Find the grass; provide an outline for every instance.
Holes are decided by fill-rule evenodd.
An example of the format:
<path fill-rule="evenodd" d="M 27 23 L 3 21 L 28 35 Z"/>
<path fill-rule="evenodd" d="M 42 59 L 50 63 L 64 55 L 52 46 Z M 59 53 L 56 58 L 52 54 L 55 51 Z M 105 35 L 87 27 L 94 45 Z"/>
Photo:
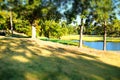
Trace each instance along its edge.
<path fill-rule="evenodd" d="M 67 45 L 73 45 L 78 46 L 78 42 L 73 42 L 73 40 L 62 40 L 51 38 L 53 39 L 48 39 L 44 37 L 43 38 L 39 38 L 41 39 L 39 40 L 48 41 L 59 43 Z"/>
<path fill-rule="evenodd" d="M 48 39 L 45 37 L 40 37 L 40 40 L 49 41 L 63 44 L 70 45 L 78 46 L 78 41 L 75 40 L 79 40 L 79 35 L 70 35 L 68 36 L 62 36 L 61 39 L 52 38 Z M 97 35 L 92 36 L 88 35 L 84 35 L 83 37 L 83 41 L 103 41 L 103 37 L 101 36 L 95 36 Z M 107 42 L 120 42 L 120 38 L 118 37 L 107 37 Z M 83 45 L 86 47 L 88 46 Z"/>
<path fill-rule="evenodd" d="M 8 38 L 0 37 L 0 80 L 119 80 L 120 78 L 120 55 L 118 54 L 111 53 L 107 52 L 96 51 L 83 48 L 84 49 L 80 49 L 74 46 L 69 46 L 63 45 L 56 43 L 48 42 L 44 41 L 34 40 L 27 38 Z"/>
<path fill-rule="evenodd" d="M 103 41 L 103 37 L 101 36 L 95 36 L 97 35 L 92 36 L 88 35 L 84 35 L 83 38 L 84 41 Z M 65 40 L 79 40 L 79 35 L 71 35 L 67 36 L 64 36 L 60 39 Z M 107 41 L 110 42 L 120 42 L 120 37 L 107 37 Z"/>

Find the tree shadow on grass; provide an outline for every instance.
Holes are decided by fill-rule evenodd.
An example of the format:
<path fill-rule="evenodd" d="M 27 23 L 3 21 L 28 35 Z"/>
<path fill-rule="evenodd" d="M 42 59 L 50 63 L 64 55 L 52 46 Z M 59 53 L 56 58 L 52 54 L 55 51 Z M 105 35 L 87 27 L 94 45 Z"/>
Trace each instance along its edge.
<path fill-rule="evenodd" d="M 119 80 L 120 78 L 120 68 L 118 67 L 103 63 L 103 62 L 97 60 L 98 57 L 83 53 L 79 53 L 75 51 L 69 51 L 61 47 L 56 47 L 48 46 L 42 47 L 38 45 L 37 44 L 34 40 L 22 39 L 6 39 L 8 40 L 1 39 L 0 42 L 1 43 L 0 46 L 1 50 L 0 51 L 0 80 Z M 74 54 L 77 56 L 70 56 L 66 54 L 66 52 L 70 54 Z M 85 56 L 91 58 L 93 59 L 91 60 L 90 60 L 82 56 Z M 47 53 L 48 51 L 51 54 L 44 55 L 42 55 Z M 44 52 L 44 50 L 47 51 L 47 52 Z"/>
<path fill-rule="evenodd" d="M 12 37 L 19 38 L 31 38 L 29 36 L 18 34 L 13 34 Z"/>
<path fill-rule="evenodd" d="M 1 36 L 7 37 L 5 36 L 9 37 L 20 38 L 29 38 L 31 37 L 24 34 L 25 33 L 21 33 L 13 32 L 15 33 L 11 35 L 10 33 L 9 35 L 0 33 L 0 37 Z"/>

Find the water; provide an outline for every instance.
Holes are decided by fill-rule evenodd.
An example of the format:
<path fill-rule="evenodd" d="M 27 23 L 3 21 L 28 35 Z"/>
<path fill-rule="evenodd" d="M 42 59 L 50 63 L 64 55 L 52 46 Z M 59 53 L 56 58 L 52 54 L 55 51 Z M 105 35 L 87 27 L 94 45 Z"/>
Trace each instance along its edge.
<path fill-rule="evenodd" d="M 103 50 L 103 42 L 84 42 L 84 46 L 85 45 L 89 47 L 94 48 L 99 50 Z M 107 45 L 106 49 L 109 50 L 116 51 L 120 51 L 120 42 L 107 42 Z"/>

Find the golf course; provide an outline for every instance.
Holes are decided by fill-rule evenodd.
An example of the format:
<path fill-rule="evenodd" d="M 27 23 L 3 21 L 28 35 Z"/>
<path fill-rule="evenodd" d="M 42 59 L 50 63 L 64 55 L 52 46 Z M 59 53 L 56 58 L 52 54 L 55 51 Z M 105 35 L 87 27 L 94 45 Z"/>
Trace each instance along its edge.
<path fill-rule="evenodd" d="M 120 0 L 0 0 L 0 80 L 120 80 Z"/>
<path fill-rule="evenodd" d="M 79 48 L 76 46 L 64 45 L 64 44 L 49 42 L 51 41 L 44 41 L 37 39 L 25 38 L 5 37 L 0 37 L 0 80 L 119 80 L 120 78 L 120 54 L 116 52 L 103 51 L 87 48 Z"/>

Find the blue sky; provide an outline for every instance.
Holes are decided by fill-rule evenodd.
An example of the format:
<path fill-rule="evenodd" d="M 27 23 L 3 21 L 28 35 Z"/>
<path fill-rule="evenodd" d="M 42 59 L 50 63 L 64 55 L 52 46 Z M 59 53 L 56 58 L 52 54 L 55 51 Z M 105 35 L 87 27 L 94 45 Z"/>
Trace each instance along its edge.
<path fill-rule="evenodd" d="M 73 1 L 70 1 L 67 5 L 62 5 L 59 9 L 62 14 L 67 10 L 69 10 L 72 6 Z M 117 14 L 118 12 L 119 14 L 120 8 L 116 7 L 118 8 L 114 10 L 116 13 L 116 17 L 120 20 L 120 15 Z M 79 25 L 80 23 L 80 16 L 78 15 L 76 15 L 76 20 L 78 23 Z M 113 4 L 118 5 L 120 2 L 119 0 L 118 0 L 116 0 L 117 2 Z M 65 7 L 66 6 L 66 9 L 64 9 Z M 113 0 L 113 1 L 114 1 L 115 0 Z"/>

